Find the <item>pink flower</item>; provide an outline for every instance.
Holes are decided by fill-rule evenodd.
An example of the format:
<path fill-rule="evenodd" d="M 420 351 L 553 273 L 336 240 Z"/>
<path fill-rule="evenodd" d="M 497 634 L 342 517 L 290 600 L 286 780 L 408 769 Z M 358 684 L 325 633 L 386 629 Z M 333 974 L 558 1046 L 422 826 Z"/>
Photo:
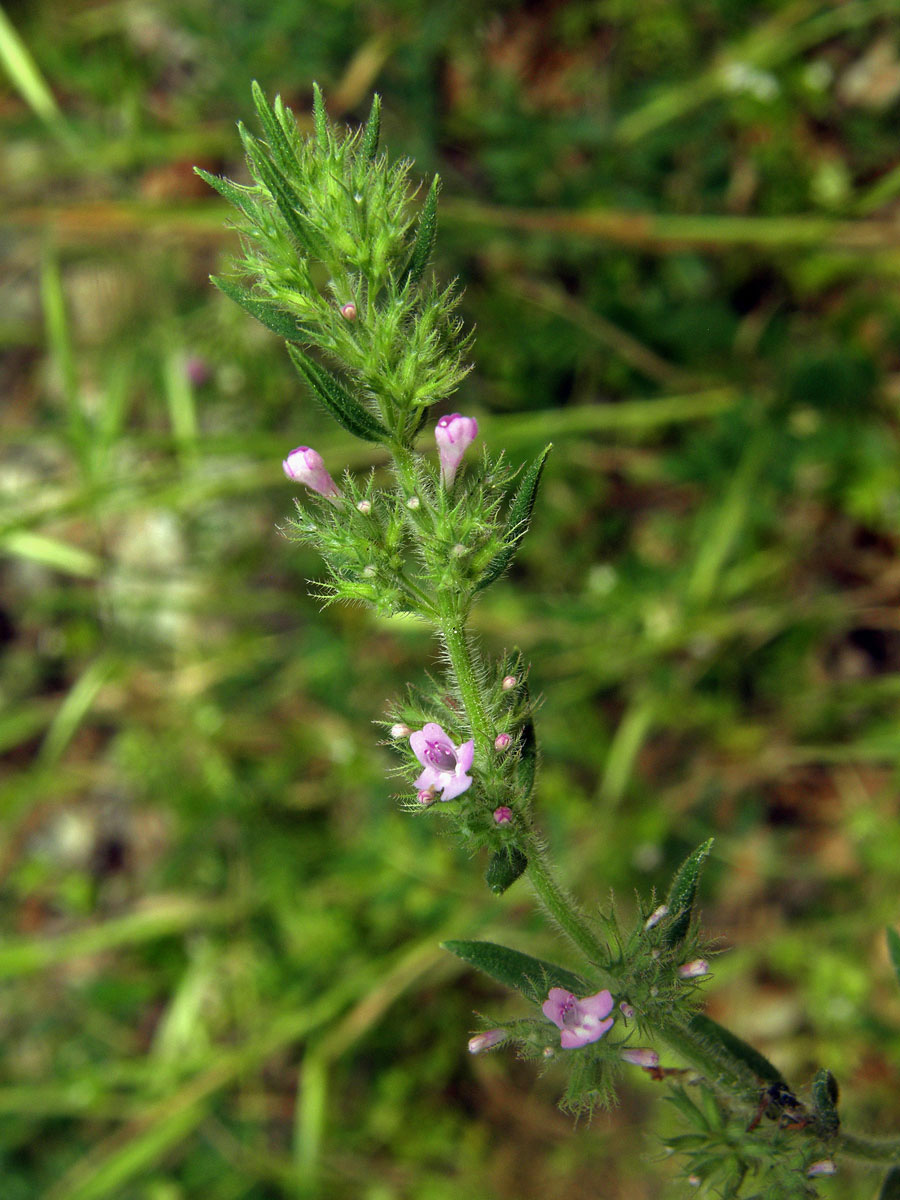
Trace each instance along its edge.
<path fill-rule="evenodd" d="M 355 304 L 350 302 L 341 306 L 340 311 L 341 315 L 348 321 L 354 321 L 357 317 L 357 310 Z"/>
<path fill-rule="evenodd" d="M 701 978 L 709 974 L 709 966 L 705 959 L 696 959 L 681 965 L 678 969 L 678 973 L 681 978 L 688 979 Z"/>
<path fill-rule="evenodd" d="M 438 724 L 432 722 L 410 735 L 410 745 L 424 769 L 413 785 L 418 789 L 434 788 L 442 793 L 441 800 L 447 801 L 455 798 L 468 789 L 473 780 L 467 773 L 472 765 L 474 753 L 474 740 L 469 740 L 457 748 Z"/>
<path fill-rule="evenodd" d="M 667 904 L 662 904 L 650 914 L 644 925 L 644 930 L 649 930 L 661 921 L 668 913 L 669 911 Z"/>
<path fill-rule="evenodd" d="M 506 1040 L 507 1036 L 506 1030 L 499 1028 L 495 1028 L 476 1035 L 471 1038 L 468 1043 L 468 1049 L 471 1054 L 478 1054 L 495 1046 Z"/>
<path fill-rule="evenodd" d="M 806 1172 L 808 1177 L 831 1176 L 837 1173 L 837 1167 L 833 1160 L 827 1159 L 817 1161 L 810 1165 Z"/>
<path fill-rule="evenodd" d="M 606 990 L 579 1000 L 570 992 L 558 987 L 550 989 L 548 999 L 542 1006 L 543 1014 L 561 1030 L 560 1042 L 563 1048 L 578 1048 L 598 1040 L 613 1026 L 614 1018 L 608 1016 L 615 1005 L 610 992 Z"/>
<path fill-rule="evenodd" d="M 643 1048 L 636 1048 L 634 1049 L 626 1049 L 621 1052 L 621 1056 L 623 1060 L 631 1064 L 644 1068 L 655 1068 L 659 1066 L 659 1057 L 657 1052 L 651 1049 Z"/>
<path fill-rule="evenodd" d="M 289 479 L 306 485 L 307 487 L 333 501 L 340 499 L 340 493 L 332 478 L 326 469 L 321 455 L 312 448 L 302 446 L 293 449 L 283 462 L 284 472 Z"/>
<path fill-rule="evenodd" d="M 435 430 L 435 436 L 439 451 L 441 471 L 441 481 L 444 487 L 450 488 L 454 481 L 457 470 L 467 448 L 477 436 L 478 430 L 477 420 L 457 414 L 444 415 L 437 423 Z"/>

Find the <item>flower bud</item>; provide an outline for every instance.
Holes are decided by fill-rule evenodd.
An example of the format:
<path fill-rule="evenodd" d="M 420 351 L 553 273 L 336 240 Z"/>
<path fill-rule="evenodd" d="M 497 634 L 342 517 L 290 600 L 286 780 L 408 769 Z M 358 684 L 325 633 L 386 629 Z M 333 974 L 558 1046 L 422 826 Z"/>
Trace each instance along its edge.
<path fill-rule="evenodd" d="M 501 1043 L 507 1039 L 507 1033 L 504 1029 L 498 1028 L 494 1028 L 476 1035 L 469 1039 L 468 1046 L 469 1051 L 472 1055 L 481 1053 Z"/>
<path fill-rule="evenodd" d="M 405 738 L 409 736 L 411 732 L 411 730 L 409 726 L 403 723 L 396 723 L 390 727 L 390 736 L 395 739 Z"/>
<path fill-rule="evenodd" d="M 414 495 L 407 500 L 407 507 L 411 510 L 417 510 L 420 506 L 420 500 L 418 496 Z"/>
<path fill-rule="evenodd" d="M 434 787 L 427 787 L 418 791 L 417 796 L 418 803 L 424 807 L 429 806 L 434 803 L 436 796 Z"/>
<path fill-rule="evenodd" d="M 513 817 L 513 813 L 511 808 L 504 805 L 494 810 L 493 817 L 498 826 L 505 826 L 511 824 Z"/>
<path fill-rule="evenodd" d="M 283 462 L 283 469 L 287 477 L 293 481 L 302 483 L 310 489 L 333 501 L 340 499 L 340 493 L 332 478 L 326 469 L 322 457 L 312 448 L 303 446 L 293 449 Z"/>
<path fill-rule="evenodd" d="M 645 1048 L 637 1048 L 633 1049 L 626 1049 L 621 1052 L 621 1056 L 624 1061 L 643 1068 L 655 1068 L 659 1066 L 659 1056 L 657 1052 L 651 1049 Z"/>
<path fill-rule="evenodd" d="M 511 737 L 508 733 L 502 732 L 495 737 L 494 744 L 494 748 L 498 751 L 503 751 L 508 747 L 511 741 Z"/>
<path fill-rule="evenodd" d="M 435 429 L 435 436 L 439 451 L 441 471 L 441 483 L 446 488 L 450 488 L 454 481 L 456 473 L 466 449 L 476 438 L 478 431 L 477 420 L 457 414 L 444 415 L 438 422 Z"/>
<path fill-rule="evenodd" d="M 623 1016 L 627 1019 L 635 1017 L 635 1008 L 626 1001 L 622 1001 L 619 1006 Z"/>
<path fill-rule="evenodd" d="M 348 321 L 355 321 L 357 317 L 357 310 L 355 305 L 351 302 L 341 306 L 340 311 L 341 315 Z"/>
<path fill-rule="evenodd" d="M 368 515 L 372 510 L 372 505 L 369 500 L 363 499 L 357 503 L 356 507 L 358 511 L 364 515 Z"/>
<path fill-rule="evenodd" d="M 651 929 L 668 914 L 670 908 L 665 904 L 661 904 L 647 919 L 644 926 L 645 931 Z"/>
<path fill-rule="evenodd" d="M 700 978 L 709 974 L 709 966 L 705 959 L 696 959 L 681 965 L 678 969 L 678 973 L 681 978 L 688 979 Z"/>
<path fill-rule="evenodd" d="M 807 1177 L 830 1176 L 837 1173 L 837 1167 L 833 1160 L 827 1159 L 818 1160 L 809 1166 L 807 1173 Z"/>
<path fill-rule="evenodd" d="M 501 685 L 502 690 L 508 691 L 516 687 L 518 681 L 513 675 L 508 675 L 503 678 Z"/>

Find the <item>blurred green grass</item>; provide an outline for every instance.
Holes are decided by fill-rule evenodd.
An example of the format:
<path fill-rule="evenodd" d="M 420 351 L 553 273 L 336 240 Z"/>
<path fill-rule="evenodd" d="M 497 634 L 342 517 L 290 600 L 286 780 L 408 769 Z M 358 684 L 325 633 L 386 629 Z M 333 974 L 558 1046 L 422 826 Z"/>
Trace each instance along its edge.
<path fill-rule="evenodd" d="M 491 650 L 522 644 L 547 703 L 540 713 L 542 822 L 580 893 L 601 903 L 662 885 L 687 848 L 717 835 L 704 895 L 705 923 L 722 941 L 709 1007 L 803 1084 L 822 1063 L 842 1081 L 848 1122 L 896 1131 L 900 1008 L 881 933 L 898 919 L 897 722 L 900 693 L 898 403 L 899 2 L 497 4 L 85 3 L 9 3 L 0 33 L 4 276 L 0 279 L 4 444 L 0 451 L 0 747 L 2 757 L 0 1155 L 4 1200 L 350 1197 L 656 1197 L 671 1193 L 669 1166 L 657 1154 L 653 1087 L 629 1081 L 618 1111 L 579 1128 L 554 1110 L 559 1080 L 497 1055 L 472 1061 L 463 1052 L 475 1011 L 502 1016 L 516 1004 L 439 954 L 440 938 L 496 933 L 537 954 L 554 948 L 518 887 L 499 903 L 434 825 L 399 813 L 375 726 L 386 701 L 434 659 L 424 631 L 339 608 L 318 612 L 306 589 L 319 564 L 276 533 L 293 501 L 278 464 L 299 440 L 358 470 L 379 463 L 329 427 L 303 397 L 279 345 L 207 285 L 233 235 L 190 167 L 240 170 L 235 120 L 249 118 L 252 77 L 306 114 L 315 77 L 336 115 L 361 120 L 373 87 L 384 95 L 386 144 L 446 180 L 437 270 L 466 282 L 465 317 L 477 326 L 476 371 L 458 398 L 491 443 L 522 459 L 552 438 L 556 447 L 532 534 L 515 572 L 477 609 L 476 624 Z M 848 1167 L 825 1194 L 869 1198 L 873 1179 Z"/>

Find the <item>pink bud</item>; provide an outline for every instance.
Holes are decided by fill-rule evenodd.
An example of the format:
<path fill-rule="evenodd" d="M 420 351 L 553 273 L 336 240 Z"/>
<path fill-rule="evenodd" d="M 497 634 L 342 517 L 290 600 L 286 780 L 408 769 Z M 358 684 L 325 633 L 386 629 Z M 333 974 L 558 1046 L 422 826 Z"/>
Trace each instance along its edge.
<path fill-rule="evenodd" d="M 657 924 L 668 914 L 669 910 L 667 905 L 663 904 L 658 907 L 647 919 L 644 926 L 644 930 L 649 930 Z"/>
<path fill-rule="evenodd" d="M 624 1061 L 643 1068 L 655 1068 L 659 1066 L 659 1057 L 657 1052 L 651 1049 L 643 1048 L 637 1048 L 633 1049 L 626 1049 L 621 1052 L 621 1056 Z"/>
<path fill-rule="evenodd" d="M 441 481 L 444 487 L 450 488 L 454 481 L 457 470 L 467 448 L 476 438 L 478 431 L 477 420 L 454 413 L 440 418 L 435 429 L 435 436 L 439 451 L 441 470 Z"/>
<path fill-rule="evenodd" d="M 510 807 L 506 806 L 499 806 L 493 813 L 493 818 L 498 826 L 505 826 L 511 824 L 513 817 L 513 813 Z"/>
<path fill-rule="evenodd" d="M 502 690 L 507 691 L 513 689 L 517 684 L 517 680 L 513 675 L 508 675 L 503 678 L 501 685 Z"/>
<path fill-rule="evenodd" d="M 707 962 L 702 959 L 695 959 L 682 965 L 678 969 L 678 973 L 681 978 L 688 979 L 700 978 L 709 974 L 709 967 Z"/>
<path fill-rule="evenodd" d="M 494 748 L 498 751 L 505 750 L 509 745 L 511 741 L 511 736 L 507 733 L 504 732 L 497 735 L 494 741 Z"/>
<path fill-rule="evenodd" d="M 372 505 L 370 501 L 363 499 L 357 503 L 356 507 L 358 511 L 364 515 L 368 515 L 372 509 Z"/>
<path fill-rule="evenodd" d="M 333 501 L 340 499 L 340 493 L 333 480 L 324 465 L 324 459 L 313 449 L 302 445 L 291 451 L 283 463 L 283 469 L 288 478 L 303 485 Z"/>
<path fill-rule="evenodd" d="M 340 311 L 341 315 L 348 321 L 355 321 L 357 317 L 357 310 L 355 305 L 351 302 L 341 306 Z"/>
<path fill-rule="evenodd" d="M 396 723 L 390 727 L 390 737 L 397 739 L 409 737 L 411 730 L 409 726 L 403 723 Z"/>
<path fill-rule="evenodd" d="M 434 787 L 429 787 L 418 790 L 417 797 L 418 803 L 425 807 L 429 806 L 434 803 L 436 796 Z"/>
<path fill-rule="evenodd" d="M 827 1159 L 815 1161 L 807 1170 L 807 1177 L 830 1176 L 837 1173 L 837 1167 L 833 1160 Z"/>
<path fill-rule="evenodd" d="M 468 1049 L 471 1054 L 478 1054 L 490 1049 L 506 1040 L 507 1034 L 505 1029 L 495 1028 L 476 1035 L 471 1038 L 468 1043 Z"/>
<path fill-rule="evenodd" d="M 633 1018 L 635 1015 L 635 1011 L 634 1007 L 624 1000 L 619 1006 L 620 1009 L 626 1019 Z"/>

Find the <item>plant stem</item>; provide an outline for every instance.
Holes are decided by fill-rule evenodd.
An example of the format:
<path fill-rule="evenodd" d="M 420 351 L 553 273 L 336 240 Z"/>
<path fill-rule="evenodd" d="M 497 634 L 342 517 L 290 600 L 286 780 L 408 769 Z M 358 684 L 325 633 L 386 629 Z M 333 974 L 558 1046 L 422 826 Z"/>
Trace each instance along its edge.
<path fill-rule="evenodd" d="M 476 753 L 487 757 L 490 752 L 490 746 L 493 730 L 483 702 L 465 626 L 465 616 L 460 613 L 452 596 L 440 596 L 439 601 L 439 626 L 464 707 L 467 713 L 476 744 Z"/>

